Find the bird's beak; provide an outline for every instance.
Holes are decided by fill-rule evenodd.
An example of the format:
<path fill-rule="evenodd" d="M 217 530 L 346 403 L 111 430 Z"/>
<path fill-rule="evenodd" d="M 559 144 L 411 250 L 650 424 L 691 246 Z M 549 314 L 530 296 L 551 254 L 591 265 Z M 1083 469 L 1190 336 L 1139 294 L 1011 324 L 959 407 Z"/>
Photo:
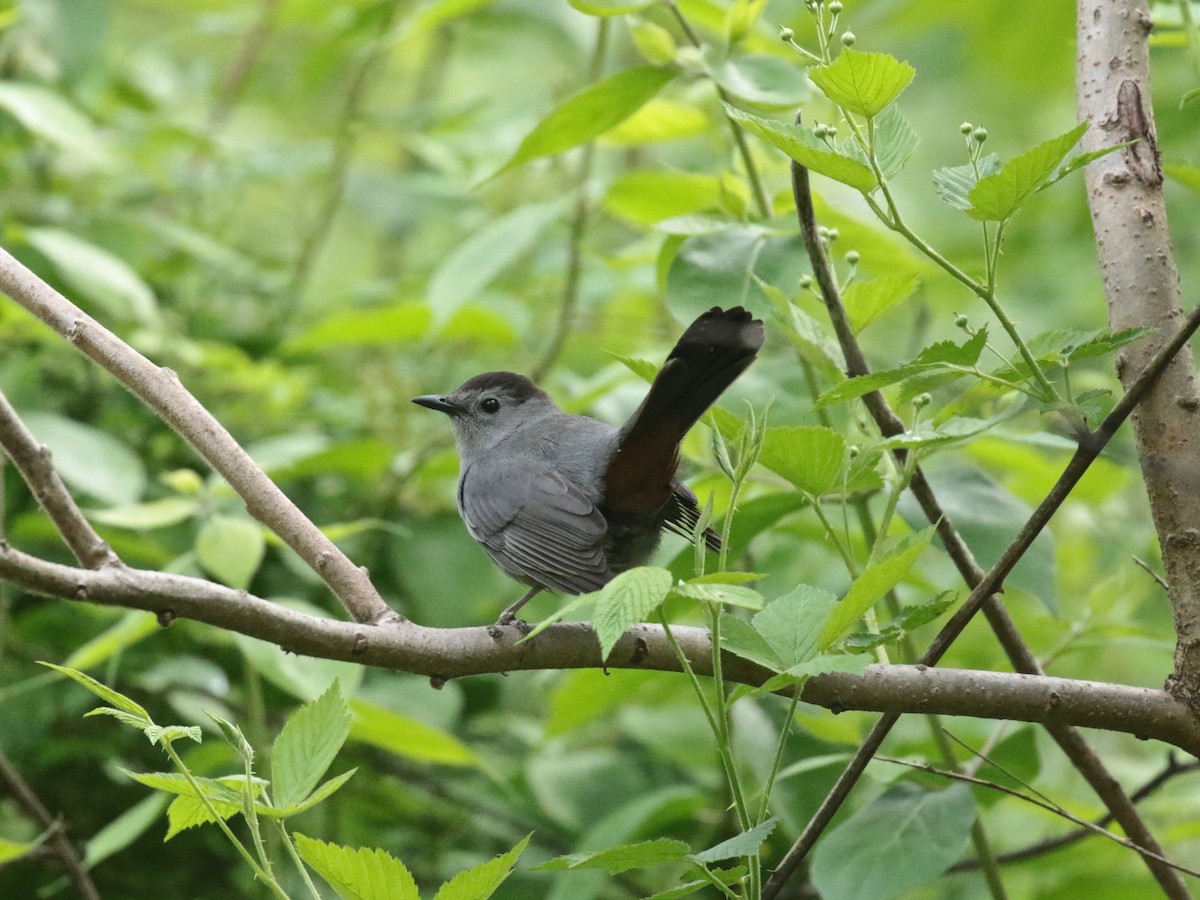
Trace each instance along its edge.
<path fill-rule="evenodd" d="M 462 408 L 449 400 L 446 396 L 436 395 L 423 395 L 412 399 L 413 402 L 423 407 L 442 412 L 452 416 L 462 412 Z"/>

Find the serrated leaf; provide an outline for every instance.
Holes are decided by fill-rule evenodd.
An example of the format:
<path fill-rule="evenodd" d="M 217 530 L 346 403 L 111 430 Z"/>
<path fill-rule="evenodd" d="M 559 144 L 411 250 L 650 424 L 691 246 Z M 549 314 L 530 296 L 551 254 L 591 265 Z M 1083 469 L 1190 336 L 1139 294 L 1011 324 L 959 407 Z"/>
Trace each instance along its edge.
<path fill-rule="evenodd" d="M 268 807 L 260 805 L 255 806 L 259 813 L 273 818 L 286 818 L 297 815 L 312 808 L 337 791 L 357 772 L 357 768 L 353 768 L 320 784 L 308 794 L 299 802 L 291 806 L 283 807 L 278 806 Z"/>
<path fill-rule="evenodd" d="M 588 142 L 614 127 L 634 113 L 677 75 L 677 71 L 665 67 L 643 66 L 625 70 L 592 84 L 563 101 L 541 120 L 525 137 L 514 154 L 495 174 L 500 174 L 534 159 L 559 153 Z"/>
<path fill-rule="evenodd" d="M 564 871 L 580 869 L 606 869 L 610 875 L 664 863 L 681 861 L 687 858 L 689 849 L 687 844 L 682 841 L 664 838 L 615 846 L 603 850 L 564 855 L 533 867 L 533 871 Z"/>
<path fill-rule="evenodd" d="M 920 283 L 918 277 L 912 272 L 892 275 L 886 275 L 870 280 L 856 279 L 845 289 L 843 299 L 853 329 L 857 334 L 886 312 L 911 297 Z"/>
<path fill-rule="evenodd" d="M 807 585 L 798 585 L 795 589 L 769 603 L 765 609 L 754 616 L 752 622 L 754 627 L 780 662 L 780 668 L 787 669 L 814 658 L 826 645 L 821 643 L 821 637 L 827 621 L 837 606 L 836 597 L 827 591 Z"/>
<path fill-rule="evenodd" d="M 886 178 L 892 178 L 901 171 L 915 152 L 920 140 L 916 132 L 897 106 L 891 105 L 875 121 L 876 156 L 881 170 Z"/>
<path fill-rule="evenodd" d="M 123 773 L 133 780 L 147 787 L 167 793 L 198 798 L 197 789 L 213 802 L 230 803 L 240 808 L 242 791 L 245 780 L 241 775 L 227 776 L 217 779 L 195 776 L 189 781 L 187 777 L 180 773 L 157 772 L 147 773 L 136 773 L 121 769 Z M 260 778 L 253 781 L 256 796 L 260 793 L 264 783 Z"/>
<path fill-rule="evenodd" d="M 723 620 L 721 631 L 721 639 L 723 649 L 768 669 L 779 671 L 785 667 L 779 656 L 761 634 L 748 622 L 732 616 Z"/>
<path fill-rule="evenodd" d="M 209 574 L 230 587 L 241 589 L 247 588 L 262 561 L 265 551 L 265 543 L 262 526 L 246 517 L 215 515 L 208 519 L 201 527 L 196 539 L 195 546 L 197 560 Z"/>
<path fill-rule="evenodd" d="M 332 685 L 316 700 L 302 706 L 289 717 L 274 742 L 271 757 L 272 797 L 278 807 L 290 807 L 303 801 L 318 783 L 350 734 L 351 718 L 349 707 L 341 694 L 339 682 L 335 679 Z"/>
<path fill-rule="evenodd" d="M 1069 160 L 1050 176 L 1037 190 L 1041 191 L 1056 183 L 1066 176 L 1084 167 L 1094 161 L 1116 151 L 1135 144 L 1138 140 L 1133 140 L 1101 148 L 1097 150 L 1081 153 Z"/>
<path fill-rule="evenodd" d="M 941 791 L 922 791 L 905 786 L 894 789 L 861 807 L 826 835 L 813 854 L 812 879 L 821 896 L 852 900 L 889 900 L 939 877 L 966 850 L 976 812 L 971 793 L 967 785 L 957 784 Z M 854 860 L 854 866 L 847 866 L 846 860 Z"/>
<path fill-rule="evenodd" d="M 601 647 L 602 658 L 606 659 L 621 636 L 633 625 L 646 621 L 647 616 L 661 604 L 671 589 L 673 580 L 670 572 L 665 569 L 653 567 L 640 567 L 618 574 L 601 589 L 597 598 L 594 619 L 594 625 Z"/>
<path fill-rule="evenodd" d="M 762 140 L 782 151 L 792 159 L 811 170 L 866 193 L 877 187 L 877 181 L 871 169 L 858 160 L 832 150 L 805 127 L 761 118 L 744 112 L 726 103 L 725 108 L 728 115 Z"/>
<path fill-rule="evenodd" d="M 779 819 L 779 816 L 773 816 L 760 824 L 704 851 L 692 854 L 692 859 L 701 864 L 706 864 L 757 853 L 762 844 L 769 836 Z"/>
<path fill-rule="evenodd" d="M 730 571 L 712 572 L 689 579 L 686 584 L 718 584 L 735 585 L 749 583 L 761 580 L 767 576 L 757 573 Z"/>
<path fill-rule="evenodd" d="M 164 838 L 165 843 L 181 832 L 196 826 L 215 822 L 217 817 L 226 820 L 242 812 L 242 804 L 220 801 L 210 801 L 214 815 L 200 798 L 194 795 L 178 795 L 170 803 L 167 810 L 168 830 Z"/>
<path fill-rule="evenodd" d="M 873 659 L 865 654 L 842 654 L 819 654 L 772 677 L 755 690 L 756 694 L 772 693 L 794 685 L 801 685 L 814 676 L 832 672 L 843 672 L 853 674 L 862 674 Z"/>
<path fill-rule="evenodd" d="M 401 861 L 382 850 L 369 848 L 355 849 L 321 841 L 293 832 L 296 848 L 303 861 L 332 886 L 339 896 L 348 900 L 420 900 L 417 886 L 411 874 Z"/>
<path fill-rule="evenodd" d="M 933 525 L 919 532 L 905 537 L 874 558 L 854 581 L 846 595 L 829 617 L 821 634 L 821 647 L 827 647 L 901 580 L 913 566 L 936 532 Z"/>
<path fill-rule="evenodd" d="M 58 672 L 72 679 L 101 699 L 109 703 L 147 725 L 153 723 L 144 707 L 125 695 L 110 688 L 82 672 L 72 668 L 38 660 L 38 664 Z"/>
<path fill-rule="evenodd" d="M 932 176 L 939 198 L 951 206 L 964 211 L 971 207 L 971 202 L 966 198 L 979 179 L 998 172 L 1002 166 L 998 155 L 993 153 L 979 158 L 974 165 L 969 163 L 961 166 L 939 168 L 933 171 Z"/>
<path fill-rule="evenodd" d="M 458 874 L 440 888 L 433 900 L 487 900 L 501 883 L 510 875 L 516 862 L 526 847 L 532 835 L 528 835 L 508 852 Z"/>
<path fill-rule="evenodd" d="M 983 420 L 961 417 L 953 417 L 937 425 L 927 421 L 922 421 L 913 429 L 879 442 L 876 447 L 890 450 L 899 448 L 910 449 L 940 446 L 964 440 L 982 433 L 996 425 L 998 420 Z"/>
<path fill-rule="evenodd" d="M 982 179 L 969 191 L 967 198 L 972 205 L 966 212 L 971 218 L 981 221 L 1006 221 L 1025 203 L 1029 196 L 1043 185 L 1078 142 L 1089 126 L 1085 121 L 1064 134 L 1049 140 L 1005 163 L 999 172 Z"/>
<path fill-rule="evenodd" d="M 762 610 L 764 602 L 761 594 L 752 589 L 737 585 L 687 582 L 687 583 L 673 585 L 667 597 L 676 597 L 755 610 Z"/>
<path fill-rule="evenodd" d="M 165 726 L 150 725 L 143 728 L 144 733 L 151 743 L 166 746 L 179 739 L 189 739 L 199 744 L 202 740 L 202 732 L 198 726 L 171 725 Z M 120 713 L 118 717 L 122 718 L 128 714 Z M 128 724 L 135 724 L 131 720 Z"/>
<path fill-rule="evenodd" d="M 887 54 L 860 51 L 848 47 L 830 64 L 809 69 L 809 78 L 831 101 L 849 111 L 868 118 L 876 116 L 892 103 L 911 82 L 916 73 L 912 66 Z"/>
<path fill-rule="evenodd" d="M 823 426 L 787 426 L 767 429 L 759 461 L 762 465 L 784 478 L 811 497 L 819 497 L 840 488 L 846 456 L 846 441 L 839 433 Z"/>
<path fill-rule="evenodd" d="M 803 71 L 788 61 L 776 56 L 761 54 L 739 54 L 727 56 L 713 46 L 706 46 L 702 53 L 704 67 L 712 79 L 729 94 L 754 105 L 771 109 L 793 108 L 807 98 L 810 92 Z"/>

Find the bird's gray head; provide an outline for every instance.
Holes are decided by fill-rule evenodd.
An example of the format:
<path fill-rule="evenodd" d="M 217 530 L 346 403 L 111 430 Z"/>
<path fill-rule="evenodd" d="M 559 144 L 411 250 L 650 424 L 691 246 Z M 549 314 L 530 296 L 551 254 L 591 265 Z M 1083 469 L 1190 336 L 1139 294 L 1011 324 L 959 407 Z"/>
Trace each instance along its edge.
<path fill-rule="evenodd" d="M 424 407 L 446 413 L 451 420 L 460 457 L 468 461 L 528 424 L 558 409 L 550 397 L 525 376 L 510 372 L 499 371 L 475 375 L 449 395 L 426 395 L 413 398 L 413 402 Z"/>

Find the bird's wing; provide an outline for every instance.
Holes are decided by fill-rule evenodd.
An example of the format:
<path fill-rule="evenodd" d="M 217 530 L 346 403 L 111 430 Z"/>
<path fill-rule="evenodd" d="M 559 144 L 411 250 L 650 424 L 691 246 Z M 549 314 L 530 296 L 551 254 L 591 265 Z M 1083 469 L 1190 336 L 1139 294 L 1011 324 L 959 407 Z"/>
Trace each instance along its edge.
<path fill-rule="evenodd" d="M 577 594 L 597 590 L 611 578 L 604 550 L 608 527 L 603 514 L 581 490 L 547 465 L 536 465 L 526 457 L 513 463 L 486 462 L 465 472 L 460 489 L 460 510 L 469 531 L 506 573 L 562 593 Z"/>

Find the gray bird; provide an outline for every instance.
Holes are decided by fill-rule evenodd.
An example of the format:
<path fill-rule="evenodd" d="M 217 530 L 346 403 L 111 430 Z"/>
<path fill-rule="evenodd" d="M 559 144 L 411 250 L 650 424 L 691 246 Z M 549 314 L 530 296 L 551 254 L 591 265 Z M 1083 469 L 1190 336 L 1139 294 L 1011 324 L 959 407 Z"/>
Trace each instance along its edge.
<path fill-rule="evenodd" d="M 696 496 L 676 479 L 680 441 L 711 404 L 753 361 L 764 340 L 763 323 L 741 307 L 724 310 L 715 307 L 697 318 L 684 332 L 657 375 L 640 407 L 620 429 L 595 419 L 565 413 L 527 377 L 511 372 L 490 372 L 474 376 L 451 394 L 419 396 L 412 402 L 449 415 L 461 464 L 456 505 L 468 531 L 504 572 L 532 589 L 504 611 L 497 624 L 513 624 L 516 612 L 543 588 L 574 595 L 599 589 L 617 573 L 644 563 L 657 547 L 663 527 L 690 538 L 700 519 Z M 710 549 L 720 549 L 720 537 L 709 528 L 704 537 Z"/>

